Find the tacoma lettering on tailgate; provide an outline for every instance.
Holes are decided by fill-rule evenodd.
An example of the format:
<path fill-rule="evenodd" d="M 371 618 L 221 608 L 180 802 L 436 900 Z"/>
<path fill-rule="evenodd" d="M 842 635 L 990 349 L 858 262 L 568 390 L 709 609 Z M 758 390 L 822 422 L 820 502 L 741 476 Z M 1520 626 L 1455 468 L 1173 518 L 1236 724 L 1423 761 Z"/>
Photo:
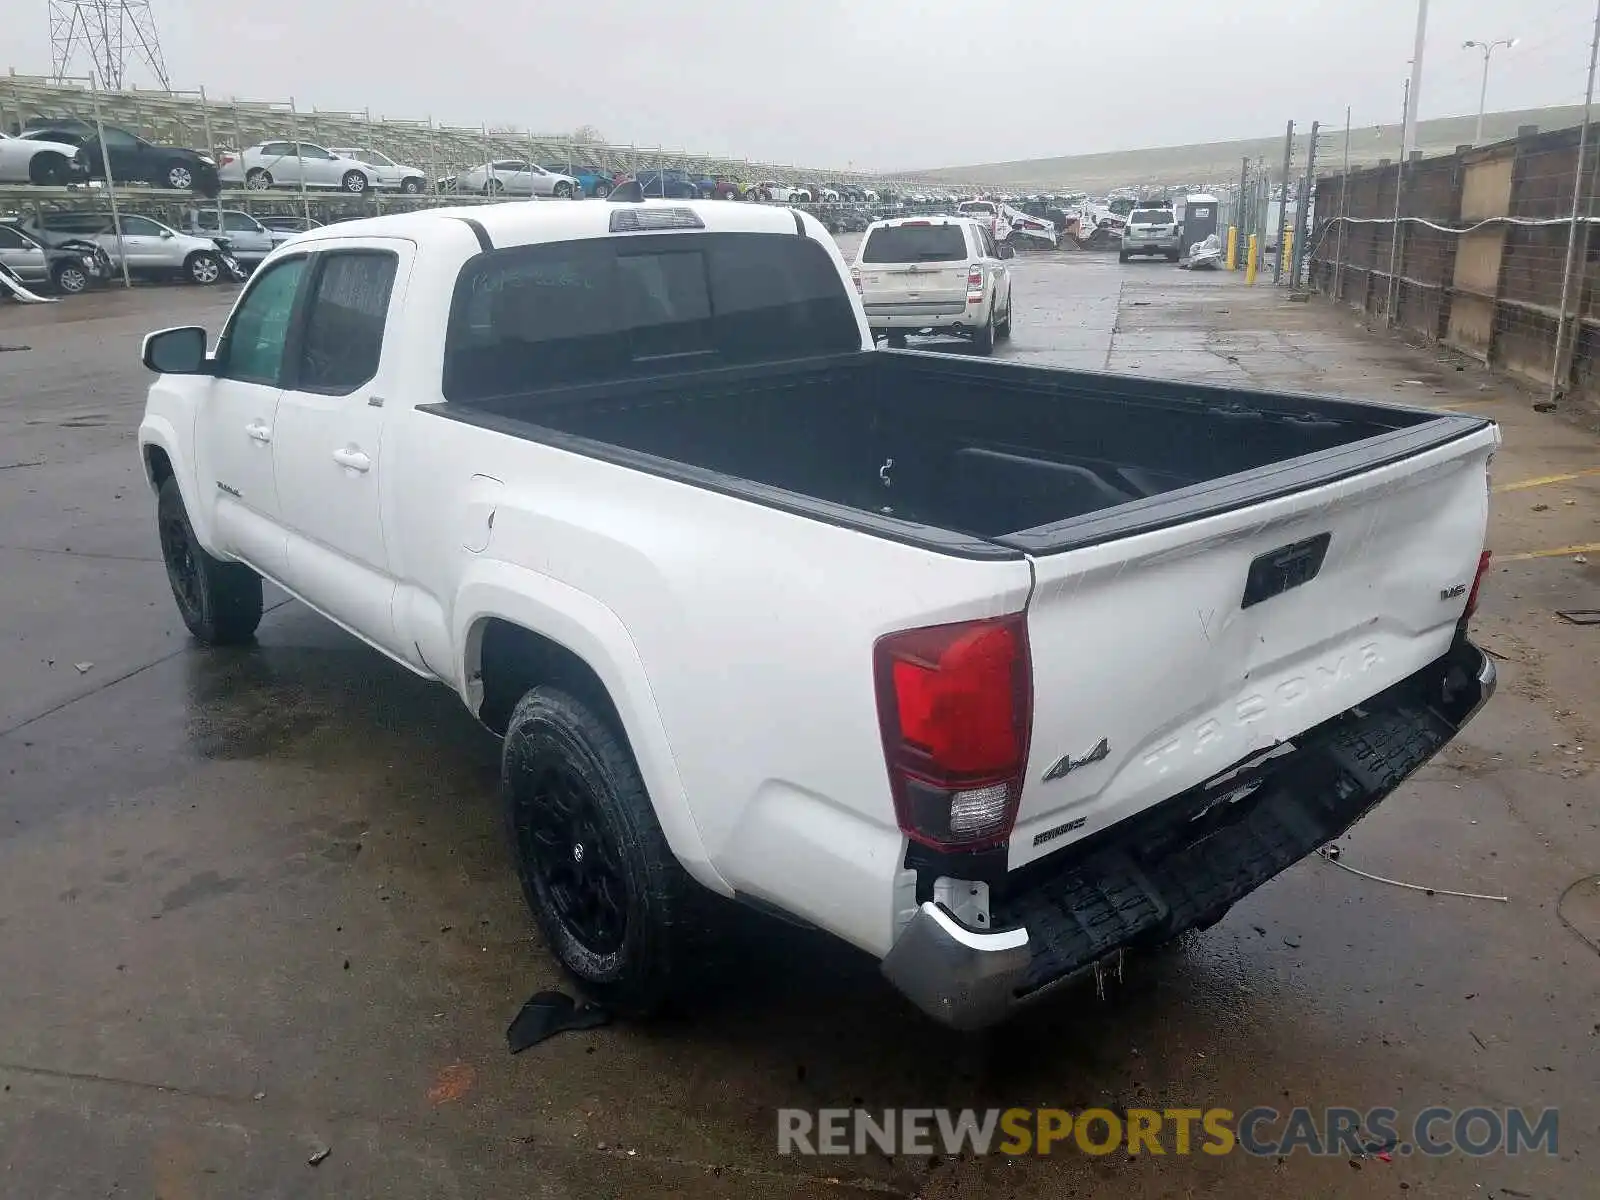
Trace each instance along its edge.
<path fill-rule="evenodd" d="M 1309 699 L 1333 689 L 1359 673 L 1365 673 L 1381 665 L 1383 659 L 1376 644 L 1369 643 L 1341 655 L 1330 663 L 1317 665 L 1310 673 L 1288 677 L 1267 690 L 1248 693 L 1239 697 L 1226 717 L 1209 716 L 1186 731 L 1154 747 L 1141 758 L 1141 765 L 1162 775 L 1174 768 L 1185 753 L 1192 756 L 1210 754 L 1224 749 L 1222 743 L 1261 721 L 1271 712 L 1291 710 Z"/>

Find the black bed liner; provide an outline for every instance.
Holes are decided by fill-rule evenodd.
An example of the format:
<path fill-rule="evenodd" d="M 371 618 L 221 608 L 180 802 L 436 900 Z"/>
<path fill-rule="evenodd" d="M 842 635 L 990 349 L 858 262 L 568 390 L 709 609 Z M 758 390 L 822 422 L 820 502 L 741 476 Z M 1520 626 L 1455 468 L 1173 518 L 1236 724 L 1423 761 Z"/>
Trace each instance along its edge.
<path fill-rule="evenodd" d="M 1471 435 L 1489 424 L 1481 418 L 1365 402 L 1028 366 L 952 355 L 875 351 L 592 386 L 546 389 L 474 402 L 423 406 L 423 411 L 887 538 L 969 558 L 1010 558 L 1059 552 L 1182 523 L 1347 478 Z"/>

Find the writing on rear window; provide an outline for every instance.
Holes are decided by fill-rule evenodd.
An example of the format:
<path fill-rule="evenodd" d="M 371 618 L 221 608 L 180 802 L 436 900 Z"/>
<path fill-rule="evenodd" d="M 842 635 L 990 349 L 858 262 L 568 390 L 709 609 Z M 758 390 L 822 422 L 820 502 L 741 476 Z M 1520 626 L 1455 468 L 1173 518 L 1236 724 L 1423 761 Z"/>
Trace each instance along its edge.
<path fill-rule="evenodd" d="M 861 348 L 856 314 L 832 259 L 816 241 L 794 235 L 684 233 L 570 241 L 488 251 L 467 262 L 457 281 L 446 339 L 443 391 L 447 401 L 462 403 L 542 389 L 706 368 L 851 352 Z"/>

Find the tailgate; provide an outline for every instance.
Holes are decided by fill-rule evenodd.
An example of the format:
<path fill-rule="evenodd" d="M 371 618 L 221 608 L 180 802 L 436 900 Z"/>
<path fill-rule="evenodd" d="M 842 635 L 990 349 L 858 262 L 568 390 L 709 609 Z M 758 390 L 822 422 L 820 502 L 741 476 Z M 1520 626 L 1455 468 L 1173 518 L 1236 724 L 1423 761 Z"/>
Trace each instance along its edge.
<path fill-rule="evenodd" d="M 1448 650 L 1484 545 L 1488 506 L 1487 463 L 1499 436 L 1488 427 L 1401 461 L 1234 510 L 1103 544 L 1032 558 L 1036 584 L 1027 609 L 1035 696 L 1029 760 L 1009 857 L 1012 869 L 1055 851 L 1199 783 L 1358 704 L 1438 658 Z"/>
<path fill-rule="evenodd" d="M 863 301 L 867 304 L 965 303 L 967 286 L 968 266 L 964 261 L 862 267 Z"/>

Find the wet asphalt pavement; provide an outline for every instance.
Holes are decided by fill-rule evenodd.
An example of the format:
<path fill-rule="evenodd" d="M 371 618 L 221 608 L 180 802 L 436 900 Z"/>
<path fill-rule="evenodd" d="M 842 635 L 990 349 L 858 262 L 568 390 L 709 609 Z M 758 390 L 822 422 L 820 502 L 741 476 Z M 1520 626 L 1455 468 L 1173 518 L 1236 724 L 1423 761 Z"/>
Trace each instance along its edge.
<path fill-rule="evenodd" d="M 1479 412 L 1501 420 L 1507 445 L 1495 463 L 1494 570 L 1478 625 L 1502 672 L 1501 692 L 1457 744 L 1344 839 L 1344 862 L 1378 874 L 1449 889 L 1510 895 L 1507 905 L 1399 890 L 1307 860 L 1242 903 L 1218 926 L 1158 956 L 1129 961 L 1122 981 L 1071 990 L 991 1033 L 963 1038 L 931 1026 L 888 989 L 869 960 L 828 940 L 754 917 L 728 918 L 726 961 L 708 968 L 700 1007 L 659 1023 L 568 1034 L 511 1058 L 504 1029 L 532 990 L 563 985 L 524 911 L 503 845 L 495 794 L 498 746 L 444 689 L 425 684 L 278 594 L 253 648 L 203 652 L 187 638 L 169 595 L 133 441 L 145 383 L 137 340 L 154 326 L 222 322 L 233 289 L 158 289 L 80 297 L 50 308 L 0 307 L 0 348 L 0 390 L 0 1197 L 684 1197 L 689 1196 L 1574 1197 L 1600 1195 L 1600 954 L 1600 890 L 1574 883 L 1599 870 L 1600 628 L 1568 625 L 1553 610 L 1600 607 L 1600 555 L 1558 550 L 1600 540 L 1599 442 L 1579 421 L 1531 412 L 1531 399 L 1482 374 L 1360 329 L 1351 315 L 1242 286 L 1239 278 L 1067 253 L 1016 263 L 1016 338 L 1004 353 L 1031 362 L 1333 392 Z M 1560 1106 L 1559 1156 L 1406 1158 L 1095 1157 L 1063 1149 L 1047 1158 L 779 1157 L 773 1115 L 778 1107 L 1250 1107 L 1255 1105 Z"/>

